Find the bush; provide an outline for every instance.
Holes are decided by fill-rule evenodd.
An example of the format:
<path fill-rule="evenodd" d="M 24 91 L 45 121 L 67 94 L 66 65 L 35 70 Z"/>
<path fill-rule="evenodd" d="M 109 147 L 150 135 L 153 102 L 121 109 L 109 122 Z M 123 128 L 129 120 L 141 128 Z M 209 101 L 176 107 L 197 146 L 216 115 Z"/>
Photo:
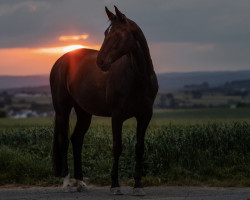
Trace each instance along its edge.
<path fill-rule="evenodd" d="M 189 125 L 184 126 L 178 125 L 172 125 L 156 127 L 150 127 L 147 132 L 145 139 L 144 174 L 146 175 L 143 179 L 144 185 L 175 184 L 181 184 L 194 185 L 199 184 L 222 185 L 226 186 L 239 185 L 249 186 L 250 172 L 250 125 L 246 123 L 225 123 L 221 124 Z M 39 127 L 33 128 L 0 129 L 0 184 L 16 183 L 29 184 L 51 184 L 55 183 L 59 180 L 53 177 L 51 160 L 53 131 L 53 127 Z M 110 185 L 110 174 L 112 163 L 112 138 L 111 129 L 107 126 L 98 125 L 90 128 L 85 137 L 84 145 L 82 155 L 84 175 L 88 177 L 91 183 L 106 185 Z M 120 178 L 126 183 L 131 185 L 133 176 L 135 163 L 135 132 L 134 128 L 125 127 L 123 133 L 123 151 L 120 161 Z M 72 148 L 70 147 L 68 156 L 70 173 L 73 174 L 73 163 Z"/>
<path fill-rule="evenodd" d="M 6 111 L 2 110 L 0 110 L 0 118 L 5 118 L 7 116 Z"/>

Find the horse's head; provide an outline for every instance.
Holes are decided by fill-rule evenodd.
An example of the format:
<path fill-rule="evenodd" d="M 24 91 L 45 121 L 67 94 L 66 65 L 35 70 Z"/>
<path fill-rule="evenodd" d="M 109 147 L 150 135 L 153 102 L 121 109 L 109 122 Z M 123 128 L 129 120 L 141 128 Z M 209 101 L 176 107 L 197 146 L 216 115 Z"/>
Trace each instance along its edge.
<path fill-rule="evenodd" d="M 133 29 L 125 15 L 118 10 L 116 6 L 115 7 L 114 5 L 116 14 L 114 14 L 107 9 L 107 7 L 105 7 L 106 12 L 108 17 L 111 22 L 110 26 L 109 26 L 105 32 L 105 37 L 99 53 L 97 59 L 97 65 L 104 71 L 108 71 L 110 68 L 111 64 L 124 55 L 128 53 L 135 44 L 135 39 L 133 35 Z"/>

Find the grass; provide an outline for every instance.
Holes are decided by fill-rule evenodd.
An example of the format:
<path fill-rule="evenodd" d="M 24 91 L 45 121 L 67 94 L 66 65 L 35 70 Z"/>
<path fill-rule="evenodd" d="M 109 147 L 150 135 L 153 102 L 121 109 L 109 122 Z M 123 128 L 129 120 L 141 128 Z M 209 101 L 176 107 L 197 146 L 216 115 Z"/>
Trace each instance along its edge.
<path fill-rule="evenodd" d="M 144 185 L 197 185 L 220 186 L 250 186 L 250 128 L 249 119 L 247 115 L 249 108 L 232 110 L 226 109 L 198 110 L 156 111 L 145 138 L 145 149 L 144 174 L 143 181 Z M 56 184 L 60 181 L 52 175 L 51 153 L 53 130 L 53 120 L 50 118 L 38 119 L 0 119 L 0 185 L 7 184 L 48 185 Z M 94 117 L 93 122 L 85 138 L 82 155 L 83 159 L 83 171 L 89 182 L 101 185 L 110 185 L 110 173 L 112 162 L 112 137 L 109 118 L 98 118 Z M 123 138 L 123 151 L 120 161 L 120 178 L 122 182 L 129 185 L 133 185 L 133 177 L 135 154 L 135 120 L 130 120 L 124 125 Z M 68 156 L 70 173 L 73 174 L 73 159 L 71 145 Z M 71 132 L 75 122 L 75 118 L 71 122 Z"/>
<path fill-rule="evenodd" d="M 234 122 L 240 122 L 244 121 L 250 123 L 250 119 L 249 115 L 250 111 L 250 108 L 239 108 L 235 109 L 223 108 L 213 108 L 209 109 L 203 108 L 205 109 L 185 109 L 163 110 L 157 110 L 154 112 L 154 116 L 151 122 L 151 124 L 156 125 L 160 125 L 168 123 L 179 125 L 203 124 L 212 123 L 217 123 L 222 122 L 220 123 L 229 122 L 227 123 Z"/>

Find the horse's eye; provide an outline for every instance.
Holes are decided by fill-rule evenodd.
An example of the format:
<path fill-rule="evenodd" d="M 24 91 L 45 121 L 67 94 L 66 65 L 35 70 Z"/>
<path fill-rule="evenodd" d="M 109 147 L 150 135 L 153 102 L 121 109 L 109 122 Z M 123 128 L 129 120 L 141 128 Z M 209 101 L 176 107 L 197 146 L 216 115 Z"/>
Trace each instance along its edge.
<path fill-rule="evenodd" d="M 113 47 L 114 49 L 118 49 L 119 47 L 119 43 L 120 45 L 119 40 L 119 36 L 117 35 L 115 35 L 114 40 L 115 41 Z"/>

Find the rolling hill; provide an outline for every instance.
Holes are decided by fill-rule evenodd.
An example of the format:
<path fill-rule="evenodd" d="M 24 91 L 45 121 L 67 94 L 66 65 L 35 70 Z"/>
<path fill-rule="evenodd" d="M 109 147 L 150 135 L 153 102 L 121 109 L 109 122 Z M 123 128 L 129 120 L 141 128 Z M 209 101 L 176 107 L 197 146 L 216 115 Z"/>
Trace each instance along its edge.
<path fill-rule="evenodd" d="M 23 87 L 36 87 L 45 85 L 49 85 L 49 76 L 47 75 L 33 75 L 31 76 L 0 76 L 0 89 L 20 88 Z"/>
<path fill-rule="evenodd" d="M 249 80 L 250 78 L 250 70 L 246 70 L 244 71 L 223 71 L 203 72 L 195 72 L 175 73 L 169 73 L 159 74 L 157 75 L 160 88 L 161 89 L 179 89 L 184 87 L 184 85 L 201 84 L 205 82 L 207 82 L 211 87 L 221 85 L 227 82 L 230 82 L 238 80 Z"/>
<path fill-rule="evenodd" d="M 157 74 L 160 89 L 179 89 L 184 87 L 184 85 L 199 84 L 206 82 L 211 86 L 216 86 L 224 84 L 224 83 L 239 80 L 250 80 L 250 70 L 246 70 L 244 71 L 224 71 L 202 72 L 193 72 L 173 73 L 169 73 Z M 49 75 L 35 75 L 33 76 L 0 76 L 0 90 L 6 89 L 15 88 L 30 87 L 34 87 L 43 86 L 49 85 Z"/>

